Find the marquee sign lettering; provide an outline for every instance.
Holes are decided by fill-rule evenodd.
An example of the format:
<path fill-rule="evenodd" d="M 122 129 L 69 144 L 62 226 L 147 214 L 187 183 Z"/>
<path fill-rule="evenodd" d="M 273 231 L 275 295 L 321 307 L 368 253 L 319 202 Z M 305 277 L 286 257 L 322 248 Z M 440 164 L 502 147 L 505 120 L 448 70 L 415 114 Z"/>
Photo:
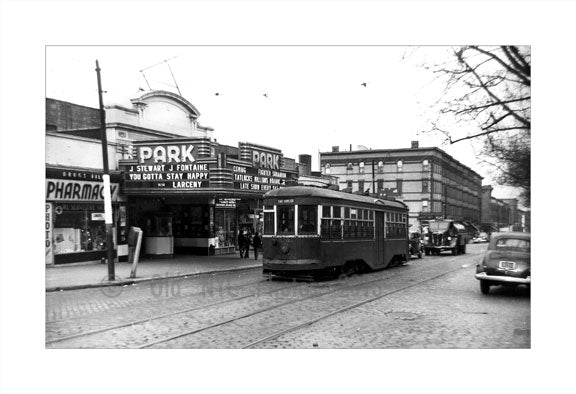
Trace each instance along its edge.
<path fill-rule="evenodd" d="M 153 147 L 149 146 L 142 146 L 138 147 L 138 160 L 140 164 L 152 161 L 154 163 L 194 163 L 196 160 L 192 153 L 195 147 L 193 144 L 183 144 L 181 145 L 161 145 Z"/>
<path fill-rule="evenodd" d="M 45 199 L 48 201 L 88 201 L 86 202 L 100 201 L 104 200 L 104 194 L 103 192 L 104 186 L 102 182 L 78 181 L 61 179 L 47 179 L 45 189 Z M 113 201 L 117 200 L 118 192 L 118 183 L 113 183 L 110 185 L 112 198 Z"/>

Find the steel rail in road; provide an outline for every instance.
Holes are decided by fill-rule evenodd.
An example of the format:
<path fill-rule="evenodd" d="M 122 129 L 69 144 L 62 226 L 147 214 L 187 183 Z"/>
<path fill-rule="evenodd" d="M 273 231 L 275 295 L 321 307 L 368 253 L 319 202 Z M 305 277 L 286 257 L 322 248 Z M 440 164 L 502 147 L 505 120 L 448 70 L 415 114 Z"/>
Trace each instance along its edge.
<path fill-rule="evenodd" d="M 159 277 L 154 280 L 154 284 L 159 282 L 180 280 L 183 281 L 189 279 L 196 279 L 200 276 L 197 274 L 191 274 L 175 277 Z M 65 321 L 69 321 L 77 319 L 82 319 L 90 316 L 94 314 L 88 314 L 86 315 L 82 315 L 50 320 L 46 321 L 46 325 Z M 242 287 L 255 285 L 263 282 L 266 280 L 259 279 L 258 281 L 254 281 L 243 284 L 228 287 L 227 289 L 236 289 Z M 137 305 L 149 302 L 149 298 L 144 298 L 133 303 L 120 307 L 123 308 L 130 308 Z M 217 277 L 238 274 L 237 271 L 227 271 L 223 272 L 213 273 L 219 276 Z M 204 295 L 215 291 L 213 290 L 209 290 L 205 291 L 197 292 L 186 295 L 189 296 L 195 296 Z M 153 281 L 147 281 L 132 284 L 131 286 L 136 286 L 148 284 Z M 97 290 L 102 293 L 102 288 L 94 288 L 90 288 L 91 291 Z M 244 270 L 247 271 L 254 269 L 262 270 L 261 266 Z M 205 273 L 201 276 L 204 276 L 209 273 Z M 140 290 L 140 288 L 135 289 L 136 290 Z M 101 313 L 100 311 L 94 313 Z M 83 288 L 78 290 L 84 290 Z M 151 298 L 155 300 L 155 297 Z"/>
<path fill-rule="evenodd" d="M 136 348 L 148 348 L 159 344 L 169 342 L 184 337 L 196 334 L 200 332 L 224 325 L 262 313 L 289 305 L 294 304 L 316 298 L 322 297 L 345 289 L 349 289 L 390 279 L 403 273 L 399 273 L 396 275 L 390 275 L 376 279 L 342 287 L 337 287 L 336 289 L 319 294 L 294 300 L 287 301 L 279 304 L 257 310 L 237 317 L 195 329 L 187 331 L 181 333 L 139 346 Z M 424 280 L 409 285 L 368 300 L 363 301 L 361 304 L 356 304 L 342 309 L 342 311 L 350 309 L 386 296 L 395 292 L 404 290 L 461 269 L 460 265 L 458 268 L 454 269 Z M 322 316 L 311 321 L 304 323 L 303 326 L 313 324 L 316 320 L 320 320 L 341 312 L 337 311 Z M 439 261 L 438 265 L 447 262 L 446 258 Z M 251 343 L 248 347 L 267 339 L 268 338 Z M 281 333 L 274 334 L 278 336 L 283 335 L 285 329 Z M 292 329 L 299 328 L 299 326 Z"/>
<path fill-rule="evenodd" d="M 334 293 L 341 290 L 353 288 L 394 278 L 406 272 L 392 272 L 385 270 L 388 275 L 375 279 L 340 287 L 341 280 L 333 282 L 320 282 L 317 288 L 324 286 L 328 288 L 336 286 L 335 289 L 311 296 L 292 300 L 248 313 L 238 317 L 202 327 L 141 345 L 135 348 L 146 348 L 187 336 L 216 327 L 225 325 L 229 323 L 285 306 Z M 269 294 L 307 285 L 310 283 L 300 283 L 265 292 L 261 291 L 243 296 L 228 299 L 209 304 L 188 308 L 143 319 L 134 320 L 120 324 L 53 339 L 45 342 L 48 345 L 65 341 L 98 334 L 104 332 L 145 323 L 156 320 L 210 307 L 253 297 L 258 295 Z M 261 339 L 246 346 L 251 347 L 257 344 L 282 335 L 287 332 L 309 325 L 331 316 L 386 296 L 395 292 L 409 288 L 460 269 L 458 268 L 419 282 L 397 289 L 375 298 L 363 301 L 359 305 L 354 304 L 343 309 L 311 320 L 265 338 Z M 267 282 L 267 279 L 240 285 L 233 286 L 223 290 L 235 289 Z M 445 263 L 452 259 L 438 258 L 436 264 L 428 264 L 427 269 Z M 194 295 L 206 294 L 215 290 L 194 293 Z M 362 279 L 364 275 L 355 277 Z M 77 319 L 84 318 L 80 315 Z"/>
<path fill-rule="evenodd" d="M 421 281 L 407 285 L 403 287 L 387 292 L 384 294 L 361 301 L 313 319 L 268 336 L 260 339 L 247 345 L 242 347 L 244 349 L 253 347 L 261 343 L 269 341 L 277 338 L 288 333 L 310 325 L 335 315 L 361 306 L 398 292 L 420 285 L 423 283 L 436 279 L 461 269 L 463 267 L 459 267 L 454 269 Z"/>
<path fill-rule="evenodd" d="M 225 303 L 239 300 L 263 294 L 267 294 L 282 291 L 287 289 L 307 285 L 302 283 L 296 285 L 286 286 L 279 289 L 275 289 L 270 291 L 253 293 L 246 295 L 223 300 L 213 303 L 179 310 L 172 312 L 143 319 L 134 320 L 116 325 L 97 329 L 49 340 L 44 343 L 47 345 L 81 337 L 97 334 L 103 332 L 122 328 L 138 324 L 141 324 L 167 317 L 173 316 Z M 248 284 L 239 285 L 227 288 L 225 290 L 235 289 L 261 283 L 267 282 L 269 280 L 261 280 L 256 282 L 252 282 Z M 194 295 L 206 294 L 215 290 L 211 290 L 211 291 L 196 293 Z M 77 317 L 82 319 L 82 316 Z"/>

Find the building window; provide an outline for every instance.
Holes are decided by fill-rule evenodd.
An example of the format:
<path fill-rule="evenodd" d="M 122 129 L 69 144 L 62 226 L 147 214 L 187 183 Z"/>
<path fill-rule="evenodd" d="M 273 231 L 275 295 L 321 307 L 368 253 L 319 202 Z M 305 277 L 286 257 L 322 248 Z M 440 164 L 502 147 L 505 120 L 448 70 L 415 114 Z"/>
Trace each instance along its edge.
<path fill-rule="evenodd" d="M 423 200 L 422 203 L 422 212 L 429 212 L 429 201 L 427 200 Z"/>
<path fill-rule="evenodd" d="M 364 191 L 365 181 L 363 180 L 359 180 L 358 182 L 359 192 L 363 193 Z"/>
<path fill-rule="evenodd" d="M 423 169 L 424 171 L 428 171 L 429 169 L 429 160 L 425 159 L 427 160 L 423 160 L 422 165 L 423 165 Z"/>
<path fill-rule="evenodd" d="M 325 166 L 325 172 L 326 174 L 330 174 L 331 167 L 329 163 L 328 162 Z"/>
<path fill-rule="evenodd" d="M 429 192 L 429 181 L 427 179 L 423 179 L 422 182 L 422 192 L 426 193 Z"/>
<path fill-rule="evenodd" d="M 348 163 L 347 166 L 347 171 L 352 171 L 353 169 L 353 165 L 352 163 Z"/>
<path fill-rule="evenodd" d="M 351 181 L 347 181 L 347 188 L 352 189 L 352 183 L 354 183 L 350 180 Z"/>
<path fill-rule="evenodd" d="M 364 169 L 365 165 L 364 162 L 360 162 L 359 167 L 359 171 L 362 173 L 364 173 L 365 167 Z"/>
<path fill-rule="evenodd" d="M 398 195 L 402 195 L 402 179 L 397 179 L 396 181 L 396 185 L 397 193 Z"/>
<path fill-rule="evenodd" d="M 377 180 L 377 184 L 378 192 L 382 191 L 384 188 L 384 182 L 381 178 L 380 180 Z"/>
<path fill-rule="evenodd" d="M 403 171 L 403 164 L 402 160 L 398 160 L 397 163 L 397 171 L 399 172 Z"/>
<path fill-rule="evenodd" d="M 378 171 L 379 173 L 383 173 L 384 171 L 384 165 L 383 161 L 379 161 L 377 167 L 378 167 Z"/>

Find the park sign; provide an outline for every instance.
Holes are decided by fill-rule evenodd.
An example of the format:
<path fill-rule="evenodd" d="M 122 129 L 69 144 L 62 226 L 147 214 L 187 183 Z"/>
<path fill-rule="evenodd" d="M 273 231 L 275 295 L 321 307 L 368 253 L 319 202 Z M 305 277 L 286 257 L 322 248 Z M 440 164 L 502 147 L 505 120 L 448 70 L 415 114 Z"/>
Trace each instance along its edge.
<path fill-rule="evenodd" d="M 217 154 L 218 145 L 206 138 L 196 138 L 192 139 L 179 139 L 144 141 L 134 142 L 135 157 L 129 160 L 121 160 L 119 163 L 123 171 L 124 184 L 123 189 L 126 194 L 138 194 L 146 191 L 155 192 L 178 193 L 200 189 L 237 190 L 256 193 L 264 192 L 285 186 L 288 174 L 281 170 L 282 155 L 280 150 L 253 144 L 240 143 L 237 156 L 231 153 L 226 158 L 226 148 Z"/>

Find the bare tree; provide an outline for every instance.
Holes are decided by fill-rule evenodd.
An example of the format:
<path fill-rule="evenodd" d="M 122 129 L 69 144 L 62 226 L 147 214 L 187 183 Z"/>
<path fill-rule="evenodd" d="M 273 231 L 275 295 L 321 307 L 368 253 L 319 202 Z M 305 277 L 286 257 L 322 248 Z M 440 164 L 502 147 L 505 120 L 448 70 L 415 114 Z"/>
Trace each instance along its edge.
<path fill-rule="evenodd" d="M 452 61 L 428 67 L 439 77 L 445 85 L 444 95 L 439 102 L 439 118 L 432 122 L 432 131 L 439 132 L 446 136 L 446 143 L 454 144 L 464 140 L 478 139 L 483 141 L 482 155 L 496 168 L 495 181 L 502 185 L 518 187 L 522 190 L 521 197 L 525 205 L 530 206 L 530 164 L 531 156 L 530 139 L 531 117 L 531 58 L 530 47 L 507 46 L 495 47 L 465 46 L 452 49 Z M 441 125 L 449 119 L 470 126 L 466 135 L 457 135 L 456 130 L 447 130 Z"/>

